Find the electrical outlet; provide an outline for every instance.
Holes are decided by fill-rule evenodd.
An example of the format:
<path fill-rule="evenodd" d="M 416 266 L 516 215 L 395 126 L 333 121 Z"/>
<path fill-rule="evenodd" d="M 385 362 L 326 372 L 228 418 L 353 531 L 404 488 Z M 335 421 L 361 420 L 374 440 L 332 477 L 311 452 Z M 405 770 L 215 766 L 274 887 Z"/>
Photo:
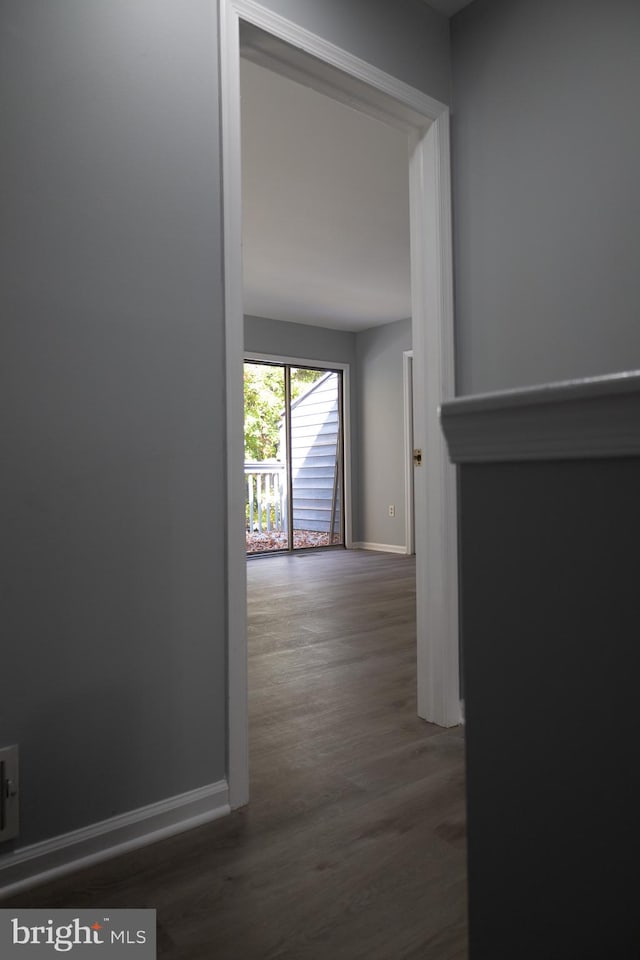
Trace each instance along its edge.
<path fill-rule="evenodd" d="M 395 517 L 395 505 L 389 505 L 388 510 L 388 515 L 391 519 Z"/>
<path fill-rule="evenodd" d="M 0 748 L 0 843 L 15 838 L 19 831 L 19 813 L 18 790 L 19 781 L 18 754 L 18 746 Z"/>

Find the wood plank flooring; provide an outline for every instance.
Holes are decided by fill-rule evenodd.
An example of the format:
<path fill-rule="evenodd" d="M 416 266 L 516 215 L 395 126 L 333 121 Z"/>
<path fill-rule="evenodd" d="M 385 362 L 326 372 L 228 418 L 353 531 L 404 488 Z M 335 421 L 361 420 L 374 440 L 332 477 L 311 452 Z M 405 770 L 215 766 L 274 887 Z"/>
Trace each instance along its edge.
<path fill-rule="evenodd" d="M 158 956 L 166 960 L 464 960 L 466 956 L 466 888 L 463 741 L 460 728 L 445 731 L 417 719 L 415 688 L 415 566 L 412 558 L 371 552 L 331 550 L 256 559 L 248 562 L 251 764 L 251 804 L 229 817 L 15 897 L 9 902 L 26 906 L 150 906 L 158 909 Z"/>

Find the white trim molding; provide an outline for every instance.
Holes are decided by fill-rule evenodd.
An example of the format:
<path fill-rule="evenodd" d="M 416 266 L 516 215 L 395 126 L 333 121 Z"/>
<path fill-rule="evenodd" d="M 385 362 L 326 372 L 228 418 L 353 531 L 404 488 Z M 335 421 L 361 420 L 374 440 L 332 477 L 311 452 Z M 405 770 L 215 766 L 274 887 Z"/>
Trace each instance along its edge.
<path fill-rule="evenodd" d="M 412 556 L 415 552 L 414 492 L 413 439 L 413 350 L 403 351 L 403 428 L 404 450 L 404 489 L 405 511 L 405 553 Z"/>
<path fill-rule="evenodd" d="M 352 549 L 358 549 L 391 553 L 396 554 L 406 555 L 406 549 L 404 545 L 394 545 L 369 542 L 354 542 L 352 545 Z"/>
<path fill-rule="evenodd" d="M 418 715 L 443 727 L 460 724 L 457 526 L 457 489 L 455 469 L 450 465 L 439 420 L 440 404 L 455 395 L 454 363 L 449 111 L 445 108 L 415 145 L 410 163 L 412 324 L 413 368 L 414 447 L 422 452 L 422 464 L 414 469 L 414 500 L 415 512 Z"/>
<path fill-rule="evenodd" d="M 242 55 L 406 131 L 411 148 L 410 169 L 412 312 L 414 363 L 414 430 L 416 446 L 423 448 L 426 466 L 415 472 L 415 529 L 417 585 L 418 713 L 425 719 L 447 727 L 459 723 L 457 522 L 455 473 L 448 460 L 438 417 L 441 402 L 454 395 L 450 161 L 448 107 L 251 0 L 220 0 L 220 78 L 222 129 L 227 413 L 227 468 L 228 739 L 230 807 L 247 803 L 249 790 L 245 539 L 244 534 L 242 368 L 243 354 L 241 158 L 240 125 L 240 49 Z"/>
<path fill-rule="evenodd" d="M 453 463 L 494 462 L 639 456 L 640 452 L 640 370 L 459 398 L 442 404 L 441 419 Z"/>
<path fill-rule="evenodd" d="M 147 845 L 222 817 L 230 812 L 227 782 L 223 780 L 152 804 L 39 843 L 16 849 L 0 856 L 0 900 L 35 885 Z"/>
<path fill-rule="evenodd" d="M 309 86 L 326 95 L 409 132 L 422 129 L 439 116 L 444 107 L 442 103 L 319 36 L 275 13 L 254 0 L 221 0 L 228 8 L 230 13 L 242 21 L 241 52 L 243 57 Z"/>
<path fill-rule="evenodd" d="M 227 568 L 226 591 L 227 619 L 227 664 L 228 712 L 227 717 L 229 798 L 232 809 L 247 804 L 249 795 L 247 630 L 246 623 L 246 550 L 244 488 L 244 402 L 243 383 L 244 327 L 242 263 L 241 154 L 239 19 L 237 10 L 226 0 L 220 0 L 220 67 L 223 191 L 226 414 L 227 522 Z"/>

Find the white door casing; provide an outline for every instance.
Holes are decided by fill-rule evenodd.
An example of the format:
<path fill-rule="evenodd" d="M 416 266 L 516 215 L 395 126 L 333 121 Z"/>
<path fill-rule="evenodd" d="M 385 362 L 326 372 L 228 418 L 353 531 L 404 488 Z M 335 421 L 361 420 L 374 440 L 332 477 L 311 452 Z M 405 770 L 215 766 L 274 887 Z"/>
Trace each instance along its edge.
<path fill-rule="evenodd" d="M 444 105 L 251 0 L 219 0 L 224 236 L 227 430 L 227 518 L 228 776 L 230 805 L 233 809 L 247 802 L 249 788 L 245 536 L 244 502 L 242 239 L 240 105 L 240 22 L 259 28 L 243 45 L 242 54 L 406 131 L 410 141 L 411 270 L 414 409 L 414 445 L 422 450 L 423 466 L 414 469 L 415 529 L 417 596 L 417 661 L 418 715 L 445 727 L 459 723 L 457 527 L 455 469 L 449 462 L 439 420 L 439 404 L 454 397 L 454 381 L 449 110 Z"/>
<path fill-rule="evenodd" d="M 405 523 L 405 553 L 412 556 L 415 552 L 414 505 L 413 428 L 413 350 L 403 351 L 403 389 L 404 479 Z"/>

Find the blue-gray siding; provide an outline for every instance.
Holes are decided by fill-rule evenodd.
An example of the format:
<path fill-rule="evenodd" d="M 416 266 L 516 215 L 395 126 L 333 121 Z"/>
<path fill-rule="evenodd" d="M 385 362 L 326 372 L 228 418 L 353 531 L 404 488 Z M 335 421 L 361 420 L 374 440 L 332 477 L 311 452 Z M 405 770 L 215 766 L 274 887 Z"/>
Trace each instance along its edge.
<path fill-rule="evenodd" d="M 291 454 L 293 489 L 293 511 L 294 529 L 330 532 L 334 486 L 339 468 L 340 431 L 339 386 L 340 375 L 335 372 L 328 372 L 291 405 Z M 340 507 L 341 489 L 337 486 L 334 531 L 338 534 L 340 526 Z"/>

